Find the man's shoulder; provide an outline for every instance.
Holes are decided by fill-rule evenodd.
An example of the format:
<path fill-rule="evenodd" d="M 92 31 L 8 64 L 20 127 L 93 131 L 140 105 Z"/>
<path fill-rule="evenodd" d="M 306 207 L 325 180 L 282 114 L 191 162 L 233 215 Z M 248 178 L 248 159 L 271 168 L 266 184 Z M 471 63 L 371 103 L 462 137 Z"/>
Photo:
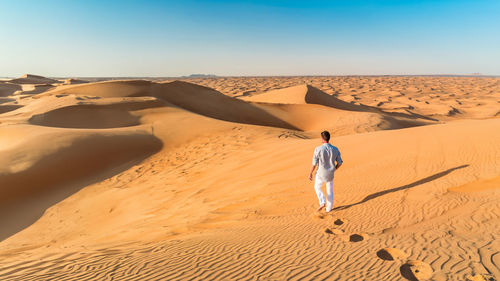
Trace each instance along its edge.
<path fill-rule="evenodd" d="M 315 153 L 319 151 L 321 148 L 321 146 L 316 146 L 318 147 L 315 147 L 314 151 Z"/>
<path fill-rule="evenodd" d="M 316 147 L 315 150 L 316 151 L 325 149 L 325 146 L 324 145 L 320 145 Z"/>
<path fill-rule="evenodd" d="M 326 150 L 331 149 L 339 151 L 338 147 L 332 145 L 328 143 L 327 145 L 323 145 L 325 144 L 316 147 L 314 151 L 316 152 L 317 151 Z"/>
<path fill-rule="evenodd" d="M 339 151 L 338 147 L 337 147 L 333 145 L 329 144 L 329 146 L 331 149 Z"/>

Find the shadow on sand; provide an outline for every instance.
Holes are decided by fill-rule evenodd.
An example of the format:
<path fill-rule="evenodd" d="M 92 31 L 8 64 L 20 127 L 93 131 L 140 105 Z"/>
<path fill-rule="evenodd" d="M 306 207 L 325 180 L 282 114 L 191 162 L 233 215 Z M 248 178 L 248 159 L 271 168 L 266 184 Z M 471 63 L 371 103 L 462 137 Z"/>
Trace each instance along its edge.
<path fill-rule="evenodd" d="M 50 158 L 62 157 L 59 155 L 48 157 L 36 164 L 32 171 L 29 170 L 12 175 L 0 177 L 0 242 L 5 240 L 28 227 L 42 217 L 46 210 L 81 190 L 85 187 L 105 180 L 119 174 L 140 163 L 161 149 L 163 145 L 159 139 L 154 138 L 150 149 L 141 155 L 135 154 L 125 155 L 117 162 L 106 162 L 106 156 L 101 154 L 100 164 L 93 163 L 93 169 L 85 170 L 80 162 L 85 161 L 71 156 L 69 161 L 62 162 L 65 167 L 50 165 Z M 60 170 L 49 177 L 45 176 L 55 169 Z M 129 149 L 138 150 L 136 146 Z M 86 151 L 85 154 L 91 154 L 91 151 Z"/>
<path fill-rule="evenodd" d="M 403 190 L 412 188 L 425 183 L 435 180 L 444 176 L 452 172 L 452 171 L 468 167 L 470 165 L 466 164 L 464 165 L 458 166 L 435 174 L 406 185 L 374 193 L 367 196 L 362 200 L 356 203 L 340 206 L 333 209 L 336 210 L 344 210 L 354 206 L 358 205 L 387 194 Z"/>

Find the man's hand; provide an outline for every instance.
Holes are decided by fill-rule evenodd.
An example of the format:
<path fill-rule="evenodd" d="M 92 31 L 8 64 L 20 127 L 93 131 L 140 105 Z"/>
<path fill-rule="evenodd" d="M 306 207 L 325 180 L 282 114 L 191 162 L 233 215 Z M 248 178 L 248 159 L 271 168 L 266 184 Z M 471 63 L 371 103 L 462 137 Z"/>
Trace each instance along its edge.
<path fill-rule="evenodd" d="M 310 170 L 309 179 L 311 182 L 313 178 L 313 173 L 316 166 L 317 165 L 312 165 Z"/>

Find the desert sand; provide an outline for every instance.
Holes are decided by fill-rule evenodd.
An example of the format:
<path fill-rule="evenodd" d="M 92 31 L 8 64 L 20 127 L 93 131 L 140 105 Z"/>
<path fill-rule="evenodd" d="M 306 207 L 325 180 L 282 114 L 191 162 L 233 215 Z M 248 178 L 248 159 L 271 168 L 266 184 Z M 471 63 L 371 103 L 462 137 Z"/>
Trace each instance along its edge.
<path fill-rule="evenodd" d="M 25 75 L 20 78 L 0 81 L 0 280 L 500 280 L 500 78 L 476 77 L 234 77 L 154 81 L 126 80 L 93 82 L 71 78 L 58 80 L 34 75 Z M 335 176 L 333 213 L 316 212 L 317 202 L 312 183 L 307 178 L 314 148 L 322 143 L 318 133 L 328 129 L 333 135 L 331 143 L 340 149 L 345 163 Z"/>

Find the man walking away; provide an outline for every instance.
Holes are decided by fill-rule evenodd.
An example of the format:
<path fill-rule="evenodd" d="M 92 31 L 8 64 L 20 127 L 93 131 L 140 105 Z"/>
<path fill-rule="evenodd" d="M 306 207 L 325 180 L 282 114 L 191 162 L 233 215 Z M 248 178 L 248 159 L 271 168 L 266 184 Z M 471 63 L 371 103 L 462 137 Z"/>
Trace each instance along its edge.
<path fill-rule="evenodd" d="M 338 148 L 329 143 L 330 137 L 330 133 L 324 130 L 321 134 L 323 144 L 315 148 L 309 178 L 312 181 L 314 169 L 318 166 L 314 182 L 314 186 L 319 202 L 319 206 L 318 211 L 320 211 L 326 206 L 326 212 L 330 212 L 333 207 L 333 201 L 334 197 L 333 190 L 333 186 L 334 172 L 339 169 L 343 162 Z M 321 189 L 322 185 L 325 181 L 326 185 L 327 199 L 325 203 L 325 197 Z"/>

